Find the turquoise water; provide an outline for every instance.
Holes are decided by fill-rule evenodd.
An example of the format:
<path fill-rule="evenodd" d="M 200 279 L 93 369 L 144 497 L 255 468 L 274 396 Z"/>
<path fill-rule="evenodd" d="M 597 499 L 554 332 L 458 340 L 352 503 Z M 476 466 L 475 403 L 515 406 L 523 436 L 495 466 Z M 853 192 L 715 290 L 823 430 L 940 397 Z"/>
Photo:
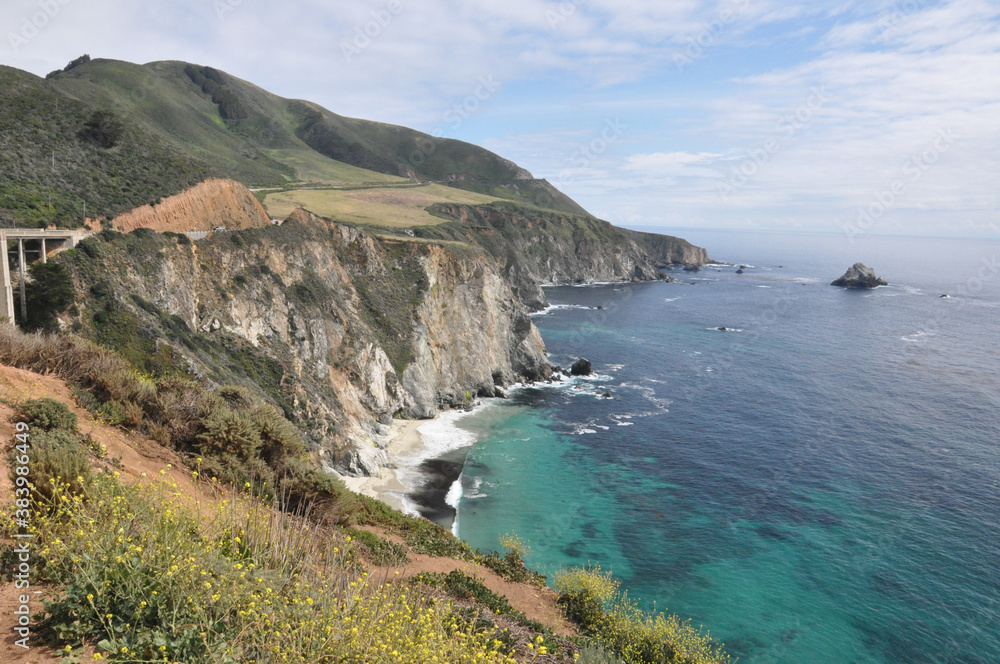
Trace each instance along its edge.
<path fill-rule="evenodd" d="M 854 245 L 834 236 L 708 233 L 690 238 L 719 259 L 753 265 L 742 277 L 729 268 L 681 275 L 686 283 L 549 289 L 550 302 L 572 305 L 536 317 L 554 362 L 566 366 L 579 355 L 594 360 L 597 378 L 517 391 L 511 400 L 493 403 L 457 423 L 477 437 L 462 474 L 457 527 L 460 536 L 481 549 L 497 548 L 498 535 L 516 531 L 533 546 L 528 563 L 547 573 L 564 566 L 601 562 L 645 605 L 675 612 L 712 631 L 742 663 L 1000 663 L 1000 327 L 1000 275 L 990 274 L 1000 243 L 864 237 Z M 858 259 L 871 265 L 892 284 L 873 292 L 848 292 L 825 285 Z"/>

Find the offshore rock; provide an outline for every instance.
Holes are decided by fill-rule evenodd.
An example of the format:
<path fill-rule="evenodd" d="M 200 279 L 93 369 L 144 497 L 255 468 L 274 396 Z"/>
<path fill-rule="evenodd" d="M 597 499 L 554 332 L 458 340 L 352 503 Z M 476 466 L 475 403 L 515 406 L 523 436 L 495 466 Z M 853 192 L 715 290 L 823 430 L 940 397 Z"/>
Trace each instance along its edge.
<path fill-rule="evenodd" d="M 572 365 L 571 374 L 575 376 L 584 376 L 591 375 L 593 372 L 591 362 L 585 358 L 580 358 Z"/>
<path fill-rule="evenodd" d="M 852 289 L 873 289 L 879 286 L 888 285 L 888 282 L 876 275 L 873 269 L 861 263 L 856 263 L 849 268 L 845 274 L 831 283 L 830 285 Z"/>

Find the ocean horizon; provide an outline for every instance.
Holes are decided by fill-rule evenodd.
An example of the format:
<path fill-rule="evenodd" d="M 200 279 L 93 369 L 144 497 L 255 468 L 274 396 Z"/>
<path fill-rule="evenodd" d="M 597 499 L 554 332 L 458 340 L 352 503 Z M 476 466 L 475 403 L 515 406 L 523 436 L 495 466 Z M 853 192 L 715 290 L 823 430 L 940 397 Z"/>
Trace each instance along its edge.
<path fill-rule="evenodd" d="M 595 376 L 516 389 L 508 400 L 489 400 L 474 412 L 449 414 L 447 421 L 421 432 L 443 452 L 422 467 L 439 509 L 432 515 L 478 549 L 498 549 L 498 536 L 513 531 L 532 545 L 528 565 L 550 575 L 561 567 L 597 564 L 611 570 L 643 608 L 671 611 L 712 632 L 741 663 L 924 663 L 1000 661 L 1000 525 L 1000 386 L 998 241 L 685 230 L 685 237 L 728 265 L 707 266 L 697 273 L 672 272 L 682 282 L 547 288 L 551 308 L 534 316 L 554 364 L 567 367 L 579 356 L 594 362 Z M 872 266 L 890 285 L 870 291 L 849 291 L 828 285 L 856 261 Z"/>

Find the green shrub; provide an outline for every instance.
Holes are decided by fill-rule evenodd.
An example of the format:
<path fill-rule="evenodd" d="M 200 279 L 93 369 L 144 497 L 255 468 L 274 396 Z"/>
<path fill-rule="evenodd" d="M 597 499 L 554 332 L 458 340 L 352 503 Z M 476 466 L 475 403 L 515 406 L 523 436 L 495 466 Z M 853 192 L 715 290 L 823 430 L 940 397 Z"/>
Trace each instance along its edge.
<path fill-rule="evenodd" d="M 119 426 L 125 423 L 126 417 L 124 406 L 119 402 L 114 400 L 110 400 L 99 405 L 94 412 L 103 422 L 111 426 Z"/>
<path fill-rule="evenodd" d="M 560 594 L 559 603 L 565 608 L 568 618 L 577 624 L 583 634 L 593 639 L 597 644 L 628 664 L 721 664 L 728 661 L 728 656 L 707 634 L 703 634 L 674 615 L 644 613 L 620 589 L 620 583 L 598 567 L 588 569 L 575 568 L 563 571 L 556 576 L 555 587 Z"/>
<path fill-rule="evenodd" d="M 28 454 L 30 471 L 29 479 L 34 489 L 33 494 L 34 505 L 52 509 L 54 497 L 58 487 L 74 495 L 86 495 L 93 481 L 93 476 L 88 455 L 81 445 L 81 437 L 75 432 L 62 428 L 47 430 L 32 430 L 29 435 L 30 445 Z M 12 462 L 19 460 L 20 454 L 15 448 L 10 457 Z M 17 481 L 13 470 L 16 463 L 11 463 L 11 480 Z"/>
<path fill-rule="evenodd" d="M 34 399 L 23 402 L 17 406 L 17 415 L 35 430 L 50 431 L 56 429 L 64 429 L 75 432 L 77 425 L 77 416 L 71 412 L 67 405 L 63 403 L 50 398 Z"/>
<path fill-rule="evenodd" d="M 197 436 L 201 442 L 200 453 L 207 456 L 232 455 L 242 459 L 248 459 L 256 455 L 262 443 L 259 430 L 250 416 L 244 412 L 231 410 L 226 407 L 212 407 L 202 421 L 202 432 Z"/>
<path fill-rule="evenodd" d="M 402 565 L 409 562 L 405 548 L 397 544 L 387 541 L 370 531 L 345 526 L 344 531 L 354 540 L 360 543 L 368 550 L 372 562 L 381 566 L 391 566 Z"/>
<path fill-rule="evenodd" d="M 112 112 L 105 110 L 97 110 L 92 113 L 79 133 L 80 139 L 91 143 L 105 149 L 109 149 L 117 145 L 124 133 L 124 127 L 120 119 Z"/>
<path fill-rule="evenodd" d="M 416 576 L 415 580 L 428 585 L 441 588 L 451 596 L 476 603 L 489 609 L 496 615 L 509 615 L 517 613 L 506 598 L 498 595 L 485 586 L 481 580 L 466 574 L 459 570 L 453 570 L 447 574 L 437 573 L 422 573 Z"/>
<path fill-rule="evenodd" d="M 278 484 L 282 506 L 289 511 L 302 513 L 309 511 L 315 518 L 328 523 L 347 523 L 353 518 L 359 506 L 356 495 L 348 489 L 340 479 L 303 459 L 294 458 L 286 460 L 281 469 Z"/>
<path fill-rule="evenodd" d="M 615 658 L 613 654 L 606 650 L 597 646 L 591 645 L 582 647 L 576 664 L 622 664 L 619 660 Z"/>
<path fill-rule="evenodd" d="M 502 556 L 496 552 L 477 555 L 476 561 L 492 570 L 504 578 L 514 582 L 523 583 L 528 583 L 544 588 L 546 580 L 545 576 L 527 567 L 523 559 L 530 554 L 530 547 L 518 535 L 508 533 L 499 537 L 500 545 L 507 549 L 507 553 Z"/>
<path fill-rule="evenodd" d="M 257 428 L 261 442 L 259 454 L 271 467 L 277 467 L 286 459 L 293 457 L 300 457 L 307 451 L 298 432 L 292 424 L 286 420 L 276 408 L 268 404 L 260 404 L 252 410 L 251 417 Z"/>
<path fill-rule="evenodd" d="M 35 262 L 27 267 L 31 278 L 26 285 L 27 318 L 22 321 L 22 325 L 27 331 L 44 330 L 51 331 L 56 328 L 57 315 L 67 310 L 74 303 L 75 297 L 72 280 L 69 270 L 61 262 Z"/>

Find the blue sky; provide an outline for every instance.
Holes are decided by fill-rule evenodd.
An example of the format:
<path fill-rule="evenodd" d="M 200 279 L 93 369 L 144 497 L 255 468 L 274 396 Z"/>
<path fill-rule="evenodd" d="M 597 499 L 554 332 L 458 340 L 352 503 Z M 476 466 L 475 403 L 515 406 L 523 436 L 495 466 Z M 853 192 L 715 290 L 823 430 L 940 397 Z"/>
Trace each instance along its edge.
<path fill-rule="evenodd" d="M 848 233 L 1000 236 L 1000 3 L 988 1 L 722 0 L 715 1 L 581 0 L 379 0 L 368 2 L 229 0 L 6 0 L 0 10 L 0 62 L 43 75 L 83 53 L 138 62 L 175 59 L 213 65 L 284 96 L 311 99 L 341 114 L 401 124 L 483 145 L 550 180 L 596 215 L 619 224 L 809 230 Z"/>

